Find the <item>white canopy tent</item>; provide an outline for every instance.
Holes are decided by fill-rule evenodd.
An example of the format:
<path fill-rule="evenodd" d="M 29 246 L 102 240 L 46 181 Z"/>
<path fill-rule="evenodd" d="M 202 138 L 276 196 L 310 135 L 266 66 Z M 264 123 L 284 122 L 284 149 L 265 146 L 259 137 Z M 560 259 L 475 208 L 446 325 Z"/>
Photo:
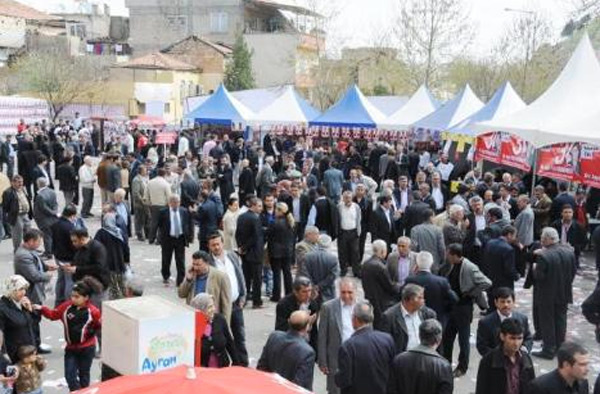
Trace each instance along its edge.
<path fill-rule="evenodd" d="M 425 85 L 422 85 L 412 96 L 407 103 L 385 120 L 382 126 L 384 128 L 395 130 L 407 130 L 413 123 L 437 110 L 441 104 L 434 98 Z"/>
<path fill-rule="evenodd" d="M 485 106 L 475 113 L 460 122 L 448 130 L 451 133 L 473 136 L 475 133 L 472 127 L 479 122 L 490 121 L 498 119 L 521 110 L 527 106 L 511 85 L 508 81 L 499 87 L 490 100 Z"/>
<path fill-rule="evenodd" d="M 554 83 L 536 100 L 524 109 L 496 120 L 480 123 L 474 126 L 475 130 L 480 134 L 492 131 L 503 131 L 517 135 L 538 147 L 564 142 L 581 142 L 600 143 L 600 126 L 598 122 L 600 118 L 600 65 L 587 34 L 585 33 L 564 69 Z"/>
<path fill-rule="evenodd" d="M 474 93 L 467 83 L 464 89 L 451 100 L 446 103 L 436 111 L 419 120 L 412 125 L 414 129 L 425 129 L 441 131 L 446 131 L 451 127 L 478 111 L 485 105 Z"/>
<path fill-rule="evenodd" d="M 283 93 L 276 99 L 257 114 L 255 116 L 252 123 L 259 125 L 307 125 L 310 121 L 318 116 L 319 112 L 308 104 L 305 100 L 301 98 L 295 90 L 293 86 L 290 85 L 285 87 Z"/>

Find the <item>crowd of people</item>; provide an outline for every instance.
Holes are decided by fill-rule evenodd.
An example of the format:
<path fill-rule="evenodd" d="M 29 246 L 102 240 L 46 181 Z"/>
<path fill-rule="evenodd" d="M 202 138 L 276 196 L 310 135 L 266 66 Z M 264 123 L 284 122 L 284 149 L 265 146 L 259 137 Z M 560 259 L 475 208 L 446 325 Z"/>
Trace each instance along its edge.
<path fill-rule="evenodd" d="M 153 144 L 153 133 L 134 129 L 122 138 L 110 138 L 102 147 L 95 127 L 82 121 L 21 127 L 15 139 L 0 140 L 0 190 L 3 220 L 0 236 L 12 239 L 14 275 L 8 278 L 0 302 L 0 327 L 3 355 L 0 359 L 0 383 L 5 393 L 41 393 L 44 346 L 39 326 L 43 317 L 63 323 L 65 336 L 65 377 L 71 392 L 89 385 L 92 360 L 101 355 L 102 301 L 142 295 L 143 289 L 131 266 L 131 250 L 144 242 L 160 248 L 162 285 L 175 288 L 179 298 L 206 316 L 209 325 L 202 339 L 202 365 L 206 367 L 249 366 L 244 319 L 244 308 L 262 309 L 265 302 L 277 303 L 274 330 L 265 344 L 256 368 L 276 373 L 311 391 L 316 367 L 327 377 L 327 393 L 452 393 L 455 379 L 463 377 L 469 368 L 471 325 L 475 313 L 480 313 L 475 347 L 482 357 L 477 374 L 475 393 L 588 393 L 588 351 L 578 343 L 566 340 L 568 305 L 573 302 L 573 281 L 580 270 L 581 253 L 592 243 L 598 256 L 595 268 L 600 268 L 600 231 L 592 226 L 598 207 L 598 194 L 582 188 L 571 194 L 569 185 L 544 179 L 531 190 L 531 179 L 516 172 L 484 172 L 463 160 L 450 160 L 448 154 L 381 142 L 314 141 L 266 134 L 260 142 L 247 141 L 233 133 L 210 133 L 199 138 L 193 131 L 183 131 L 171 149 Z M 531 317 L 515 309 L 515 282 L 524 277 L 524 287 L 533 289 L 533 311 Z M 600 327 L 600 291 L 594 291 L 584 303 L 583 311 L 589 322 Z M 101 201 L 100 229 L 92 236 L 87 228 L 97 190 Z M 557 370 L 537 377 L 532 358 L 557 359 Z M 46 284 L 56 281 L 53 306 L 46 305 Z M 119 375 L 107 365 L 103 365 L 102 379 Z M 459 351 L 454 370 L 453 350 L 457 338 Z M 186 249 L 192 249 L 191 260 L 186 264 Z M 534 341 L 541 341 L 541 350 L 533 350 Z"/>

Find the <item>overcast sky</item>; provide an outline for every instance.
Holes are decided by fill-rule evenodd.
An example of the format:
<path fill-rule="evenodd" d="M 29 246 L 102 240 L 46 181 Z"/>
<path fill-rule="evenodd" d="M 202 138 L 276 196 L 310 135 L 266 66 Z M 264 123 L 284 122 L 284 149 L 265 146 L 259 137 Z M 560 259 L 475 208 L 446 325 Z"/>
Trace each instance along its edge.
<path fill-rule="evenodd" d="M 502 34 L 506 26 L 518 13 L 505 11 L 506 8 L 544 12 L 553 23 L 555 36 L 559 34 L 565 23 L 569 18 L 574 0 L 462 0 L 470 11 L 473 24 L 477 29 L 477 35 L 471 50 L 475 54 L 484 54 Z M 346 46 L 358 46 L 369 45 L 376 41 L 375 37 L 380 36 L 382 31 L 390 28 L 395 21 L 394 15 L 398 15 L 398 5 L 402 0 L 316 0 L 335 4 L 334 8 L 341 11 L 332 23 L 329 33 L 332 42 Z M 127 10 L 124 5 L 125 0 L 105 0 L 111 7 L 112 15 L 127 15 Z M 19 0 L 25 3 L 43 8 L 49 4 L 68 3 L 75 0 Z M 300 5 L 304 0 L 284 0 L 288 2 L 296 2 Z"/>

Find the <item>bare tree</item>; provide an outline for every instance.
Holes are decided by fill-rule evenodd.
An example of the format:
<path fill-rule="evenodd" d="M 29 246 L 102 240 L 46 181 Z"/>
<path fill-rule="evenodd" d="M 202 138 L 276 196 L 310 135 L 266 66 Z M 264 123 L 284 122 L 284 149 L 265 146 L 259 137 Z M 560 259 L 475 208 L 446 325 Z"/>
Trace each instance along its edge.
<path fill-rule="evenodd" d="M 531 71 L 534 58 L 542 46 L 549 43 L 551 36 L 552 27 L 546 15 L 540 11 L 521 11 L 513 21 L 504 34 L 502 41 L 507 55 L 513 60 L 514 64 L 517 68 L 519 74 L 517 87 L 523 97 L 529 97 L 531 81 Z"/>
<path fill-rule="evenodd" d="M 442 65 L 450 62 L 466 50 L 473 38 L 473 30 L 468 20 L 469 15 L 461 0 L 400 0 L 400 14 L 396 30 L 396 36 L 402 59 L 407 64 L 411 84 L 414 89 L 424 83 L 431 86 L 435 85 L 439 80 Z"/>
<path fill-rule="evenodd" d="M 109 69 L 107 60 L 99 57 L 82 56 L 78 57 L 70 57 L 51 51 L 29 53 L 21 58 L 12 66 L 17 79 L 24 90 L 34 93 L 49 103 L 52 119 L 56 120 L 66 106 L 75 103 L 89 101 L 91 96 L 102 95 L 102 84 L 107 80 Z"/>

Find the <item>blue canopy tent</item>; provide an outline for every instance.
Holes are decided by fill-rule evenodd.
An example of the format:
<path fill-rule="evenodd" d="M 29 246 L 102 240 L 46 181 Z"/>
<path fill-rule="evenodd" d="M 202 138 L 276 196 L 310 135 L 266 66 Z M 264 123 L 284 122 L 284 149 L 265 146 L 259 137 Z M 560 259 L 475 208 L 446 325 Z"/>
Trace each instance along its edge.
<path fill-rule="evenodd" d="M 495 120 L 519 111 L 527 106 L 515 91 L 508 80 L 496 91 L 490 100 L 485 106 L 475 113 L 469 116 L 448 130 L 449 133 L 474 136 L 478 133 L 472 128 L 476 123 Z"/>
<path fill-rule="evenodd" d="M 344 96 L 335 104 L 323 114 L 310 122 L 310 126 L 354 127 L 365 128 L 377 128 L 379 124 L 383 123 L 386 117 L 374 105 L 370 103 L 360 91 L 356 85 L 352 85 L 348 90 Z"/>
<path fill-rule="evenodd" d="M 186 115 L 186 119 L 190 119 L 196 124 L 232 125 L 233 124 L 245 124 L 253 118 L 253 112 L 232 96 L 226 89 L 222 83 L 213 94 L 208 98 L 198 107 L 194 110 Z"/>

